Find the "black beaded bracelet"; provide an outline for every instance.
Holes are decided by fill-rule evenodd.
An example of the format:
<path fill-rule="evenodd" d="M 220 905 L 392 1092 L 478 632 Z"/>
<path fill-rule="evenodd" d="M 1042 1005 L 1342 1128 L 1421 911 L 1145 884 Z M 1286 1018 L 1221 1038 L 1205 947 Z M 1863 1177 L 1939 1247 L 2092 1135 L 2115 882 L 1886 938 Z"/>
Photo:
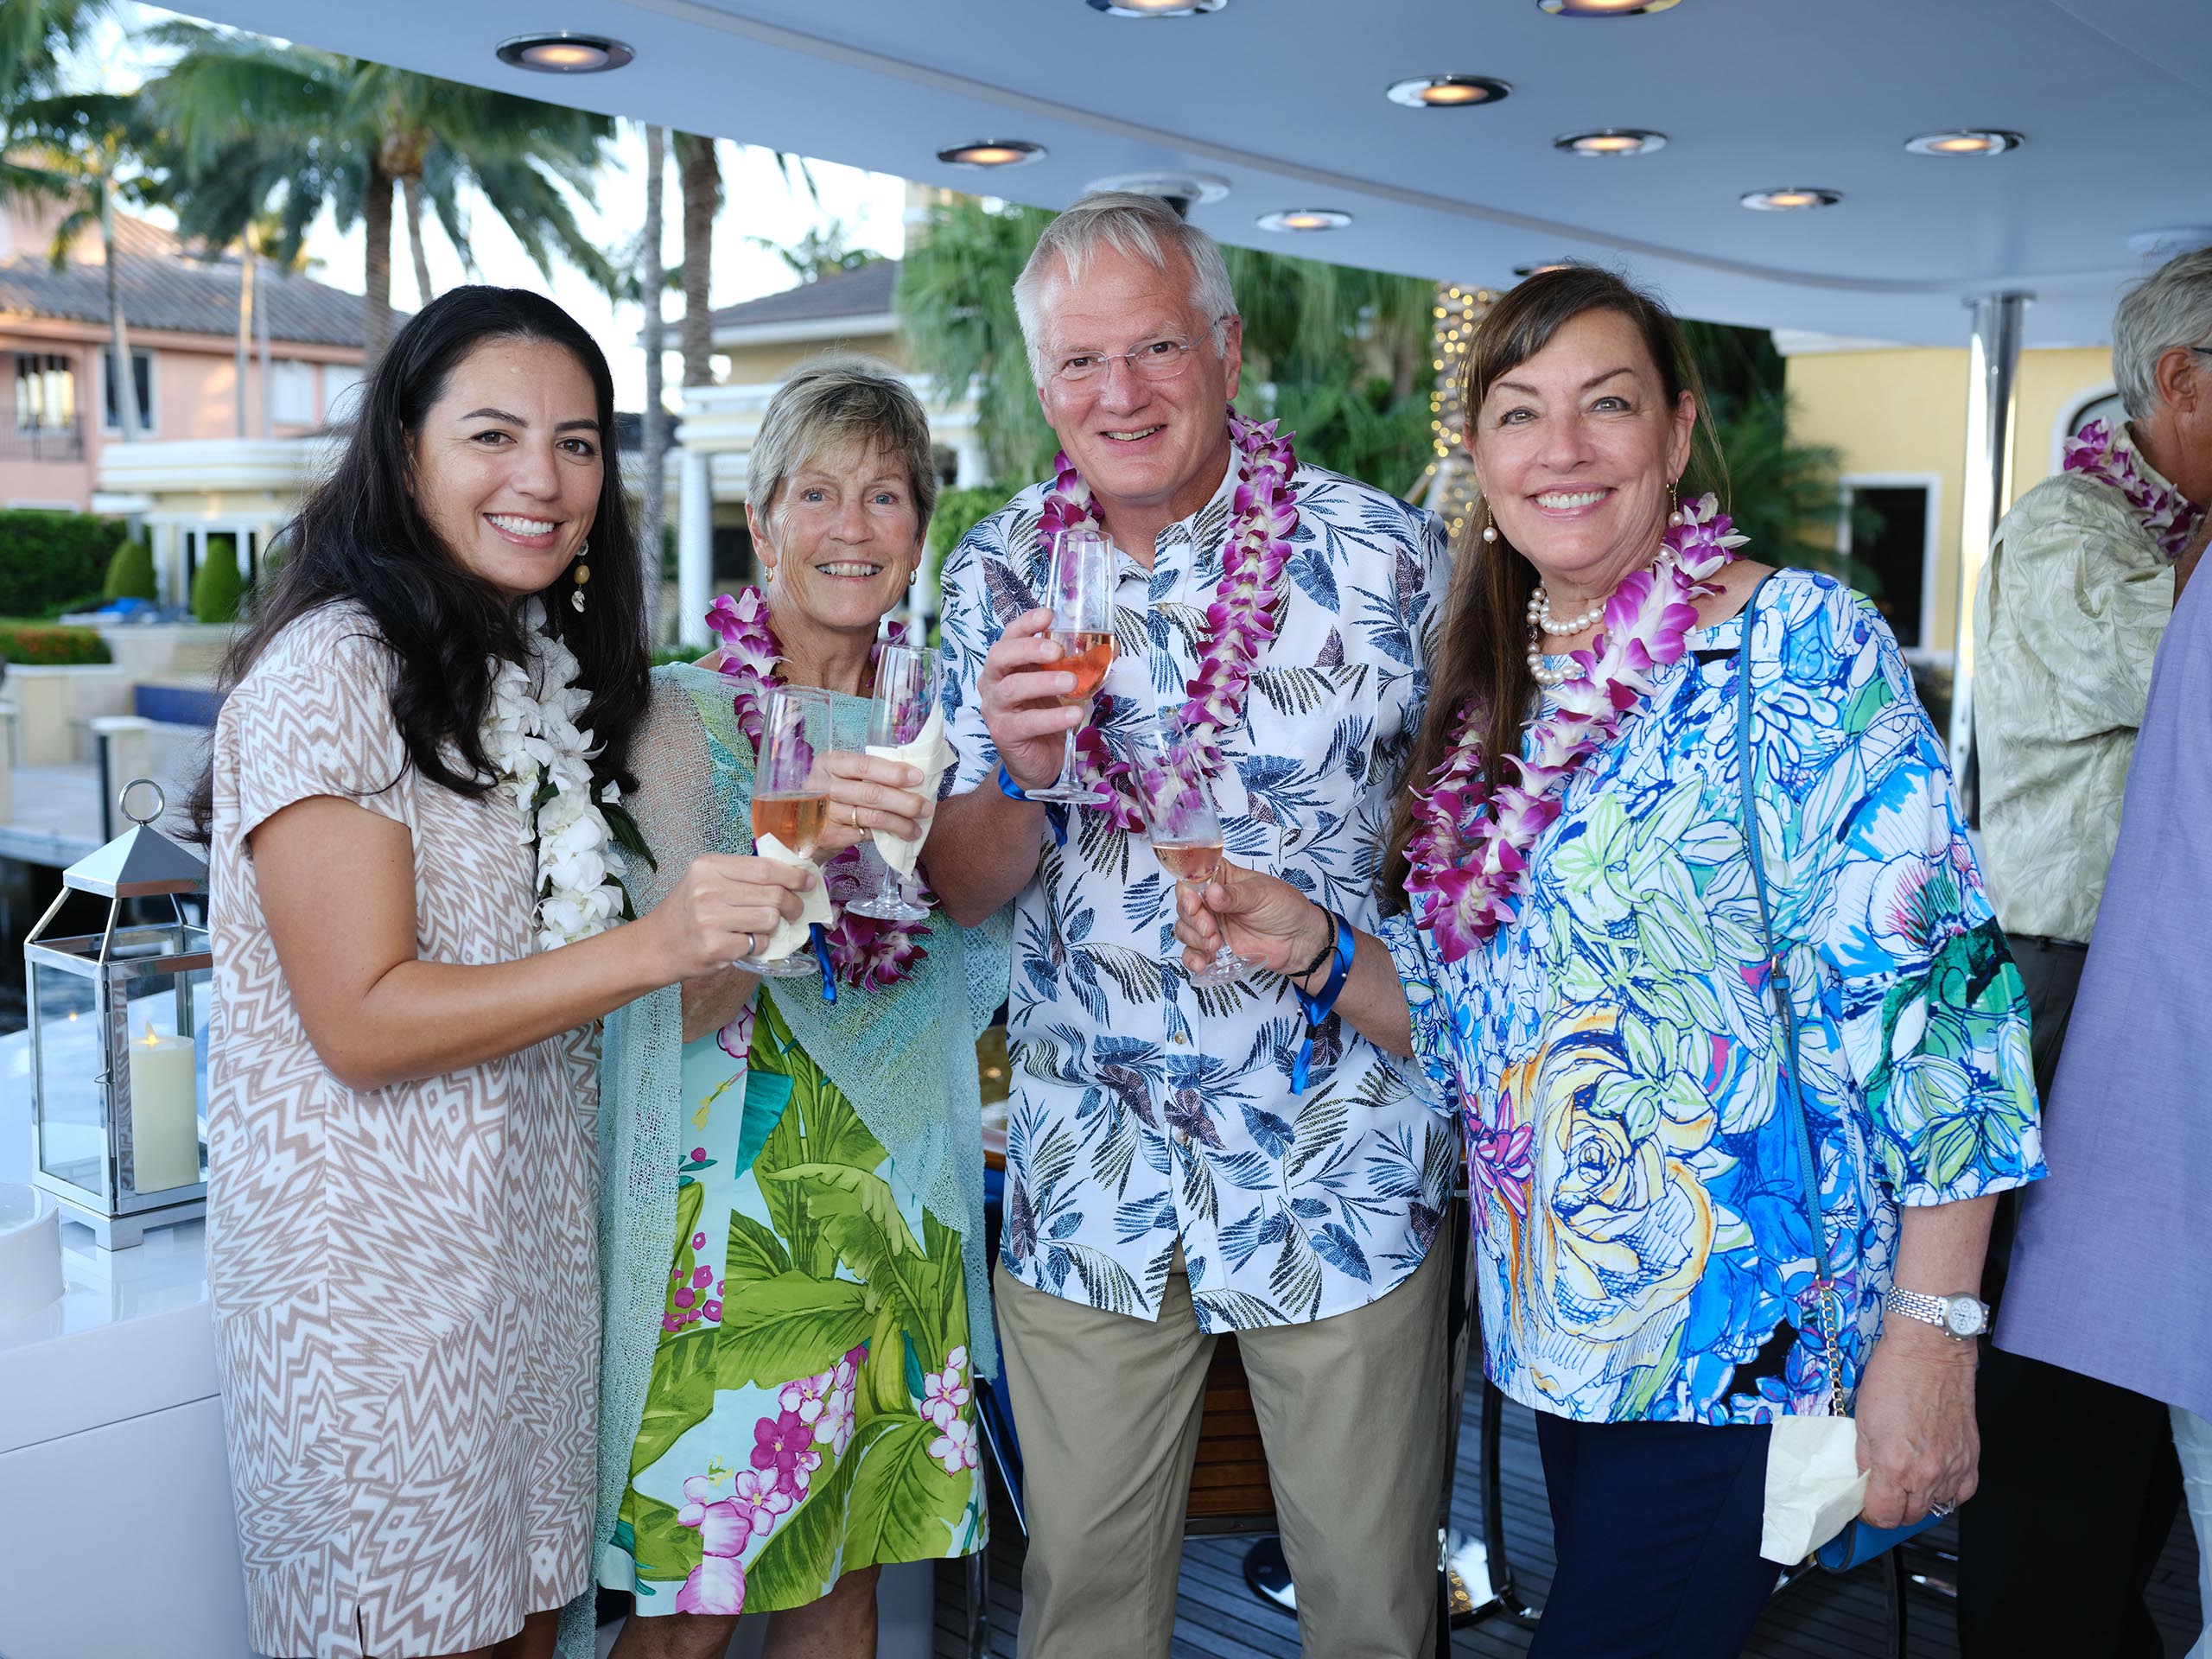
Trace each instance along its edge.
<path fill-rule="evenodd" d="M 1327 939 L 1322 950 L 1307 966 L 1288 976 L 1294 981 L 1303 981 L 1308 978 L 1331 959 L 1338 946 L 1337 917 L 1324 907 L 1316 906 L 1331 924 Z"/>

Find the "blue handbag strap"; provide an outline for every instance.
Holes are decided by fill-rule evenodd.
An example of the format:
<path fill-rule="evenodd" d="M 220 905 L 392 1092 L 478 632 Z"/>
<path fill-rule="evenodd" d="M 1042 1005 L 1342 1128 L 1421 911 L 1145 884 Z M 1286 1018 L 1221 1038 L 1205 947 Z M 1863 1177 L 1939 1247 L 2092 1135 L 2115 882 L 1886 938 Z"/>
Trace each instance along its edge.
<path fill-rule="evenodd" d="M 1777 943 L 1766 882 L 1755 785 L 1757 757 L 1751 739 L 1753 703 L 1751 660 L 1756 607 L 1768 577 L 1762 577 L 1742 611 L 1742 637 L 1738 653 L 1738 735 L 1742 823 L 1760 917 L 1763 946 L 1769 970 L 1769 990 L 1783 1034 L 1784 1058 L 1777 1085 L 1781 1101 L 1791 1116 L 1802 1203 L 1816 1267 L 1815 1293 L 1823 1296 L 1832 1280 L 1825 1228 L 1818 1201 L 1818 1170 L 1807 1111 L 1800 1088 L 1799 1038 L 1786 961 Z"/>

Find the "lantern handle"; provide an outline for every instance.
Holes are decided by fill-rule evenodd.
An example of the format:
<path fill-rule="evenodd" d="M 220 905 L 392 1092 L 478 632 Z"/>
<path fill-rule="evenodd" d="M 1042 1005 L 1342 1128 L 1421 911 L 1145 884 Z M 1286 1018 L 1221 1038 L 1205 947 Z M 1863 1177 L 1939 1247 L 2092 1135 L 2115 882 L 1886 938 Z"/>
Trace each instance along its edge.
<path fill-rule="evenodd" d="M 137 778 L 124 785 L 118 797 L 118 809 L 123 817 L 139 826 L 149 826 L 161 817 L 166 808 L 166 796 L 160 785 L 149 779 Z M 132 791 L 143 786 L 154 792 L 155 804 L 151 811 L 143 817 L 130 810 L 128 803 Z"/>

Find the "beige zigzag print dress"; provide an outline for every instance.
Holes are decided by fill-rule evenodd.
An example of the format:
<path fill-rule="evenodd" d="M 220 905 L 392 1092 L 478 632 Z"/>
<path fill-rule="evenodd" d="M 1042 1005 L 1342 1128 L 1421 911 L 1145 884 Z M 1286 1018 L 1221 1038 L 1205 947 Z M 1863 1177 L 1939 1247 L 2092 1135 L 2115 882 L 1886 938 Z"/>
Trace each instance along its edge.
<path fill-rule="evenodd" d="M 217 995 L 210 1072 L 209 1271 L 254 1649 L 284 1659 L 442 1655 L 492 1643 L 586 1589 L 594 1497 L 598 1291 L 595 1262 L 595 1076 L 582 1031 L 467 1071 L 369 1091 L 347 1089 L 322 1067 L 296 1011 L 262 914 L 247 836 L 278 810 L 310 796 L 341 797 L 406 825 L 412 836 L 421 957 L 481 965 L 531 953 L 533 855 L 511 808 L 493 795 L 471 799 L 422 780 L 408 766 L 388 705 L 391 656 L 359 609 L 333 606 L 285 629 L 226 702 L 216 728 L 211 899 Z M 342 935 L 349 925 L 346 871 L 329 870 L 325 925 Z"/>

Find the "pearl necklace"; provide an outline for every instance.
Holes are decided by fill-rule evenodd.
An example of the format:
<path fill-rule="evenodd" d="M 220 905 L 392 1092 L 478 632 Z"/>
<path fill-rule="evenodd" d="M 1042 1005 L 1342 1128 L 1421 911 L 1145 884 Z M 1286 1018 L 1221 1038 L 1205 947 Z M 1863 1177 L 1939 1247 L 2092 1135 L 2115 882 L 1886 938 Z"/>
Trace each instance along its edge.
<path fill-rule="evenodd" d="M 1558 637 L 1571 636 L 1591 628 L 1602 620 L 1610 594 L 1601 599 L 1580 617 L 1562 623 L 1552 613 L 1548 589 L 1541 583 L 1535 590 L 1529 601 L 1529 614 L 1539 623 L 1544 634 Z"/>

